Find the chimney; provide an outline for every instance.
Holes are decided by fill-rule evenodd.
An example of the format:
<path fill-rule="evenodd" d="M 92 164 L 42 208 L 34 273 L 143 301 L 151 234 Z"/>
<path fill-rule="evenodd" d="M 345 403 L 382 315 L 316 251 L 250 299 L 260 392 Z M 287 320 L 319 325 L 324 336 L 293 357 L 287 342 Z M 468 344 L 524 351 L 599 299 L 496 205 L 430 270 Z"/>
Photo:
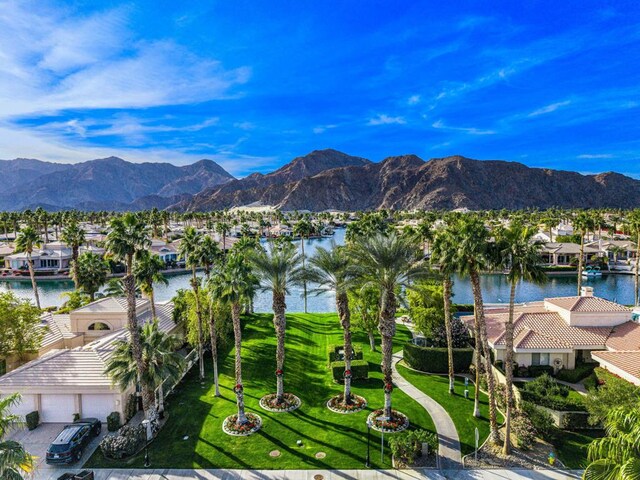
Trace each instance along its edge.
<path fill-rule="evenodd" d="M 593 297 L 593 287 L 586 286 L 582 286 L 581 289 L 580 296 L 583 297 Z"/>

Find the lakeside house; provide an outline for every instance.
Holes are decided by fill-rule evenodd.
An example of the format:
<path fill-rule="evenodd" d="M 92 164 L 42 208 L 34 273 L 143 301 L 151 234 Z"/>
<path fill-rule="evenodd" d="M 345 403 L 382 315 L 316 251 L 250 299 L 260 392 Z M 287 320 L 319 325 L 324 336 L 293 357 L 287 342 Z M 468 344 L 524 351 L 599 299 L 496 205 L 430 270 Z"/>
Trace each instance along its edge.
<path fill-rule="evenodd" d="M 580 296 L 547 298 L 543 301 L 516 307 L 514 318 L 514 362 L 523 367 L 546 365 L 553 367 L 555 371 L 562 369 L 574 369 L 579 362 L 592 362 L 599 361 L 601 351 L 607 350 L 614 338 L 620 337 L 625 338 L 632 332 L 640 338 L 640 324 L 632 321 L 632 310 L 627 307 L 605 299 L 593 296 L 593 288 L 584 286 Z M 487 309 L 485 313 L 488 342 L 497 360 L 504 361 L 506 349 L 505 328 L 508 318 L 508 308 Z M 473 316 L 465 316 L 461 319 L 473 330 Z"/>
<path fill-rule="evenodd" d="M 54 241 L 43 245 L 32 252 L 31 256 L 36 274 L 45 275 L 55 275 L 69 273 L 70 265 L 72 258 L 72 249 L 64 243 L 60 241 Z M 28 275 L 28 267 L 27 254 L 23 252 L 9 254 L 5 258 L 5 268 L 11 270 L 14 275 Z M 80 246 L 79 253 L 88 252 L 104 255 L 105 249 L 94 245 Z"/>
<path fill-rule="evenodd" d="M 0 396 L 19 392 L 23 399 L 11 412 L 22 416 L 37 410 L 43 423 L 71 422 L 75 413 L 83 417 L 94 417 L 104 421 L 111 412 L 118 411 L 124 419 L 124 408 L 129 397 L 135 390 L 134 386 L 124 390 L 112 384 L 111 380 L 104 372 L 108 361 L 120 340 L 128 340 L 126 298 L 105 297 L 73 311 L 68 315 L 50 315 L 45 319 L 48 332 L 41 346 L 43 355 L 0 377 Z M 173 322 L 173 303 L 158 303 L 156 311 L 160 330 L 170 333 L 180 334 L 180 327 Z M 151 321 L 150 301 L 137 298 L 137 318 L 140 325 Z"/>
<path fill-rule="evenodd" d="M 548 242 L 543 245 L 541 255 L 545 266 L 570 266 L 577 265 L 580 254 L 580 245 L 568 242 Z M 600 250 L 596 247 L 584 245 L 583 258 L 586 263 L 592 256 L 600 254 Z"/>

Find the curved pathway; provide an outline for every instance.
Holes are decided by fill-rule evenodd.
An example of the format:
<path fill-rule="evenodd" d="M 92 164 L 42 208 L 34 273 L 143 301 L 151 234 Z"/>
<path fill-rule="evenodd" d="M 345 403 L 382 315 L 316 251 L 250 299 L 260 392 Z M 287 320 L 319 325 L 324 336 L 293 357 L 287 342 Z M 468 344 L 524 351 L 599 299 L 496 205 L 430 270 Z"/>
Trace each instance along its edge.
<path fill-rule="evenodd" d="M 458 434 L 455 426 L 451 418 L 445 409 L 437 402 L 410 383 L 400 375 L 396 368 L 396 363 L 403 359 L 403 351 L 393 354 L 392 367 L 392 375 L 393 383 L 401 390 L 415 400 L 427 410 L 431 417 L 435 425 L 439 441 L 439 452 L 440 462 L 439 466 L 441 470 L 453 470 L 462 468 L 462 461 L 461 448 Z"/>

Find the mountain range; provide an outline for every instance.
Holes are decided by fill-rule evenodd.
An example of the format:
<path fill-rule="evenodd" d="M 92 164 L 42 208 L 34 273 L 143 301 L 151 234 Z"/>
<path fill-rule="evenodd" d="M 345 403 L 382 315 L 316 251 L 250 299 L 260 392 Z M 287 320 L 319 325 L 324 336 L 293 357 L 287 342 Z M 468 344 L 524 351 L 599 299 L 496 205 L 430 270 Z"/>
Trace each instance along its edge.
<path fill-rule="evenodd" d="M 284 210 L 309 210 L 442 209 L 467 208 L 471 209 L 572 208 L 635 208 L 640 206 L 640 181 L 614 172 L 586 176 L 575 172 L 529 167 L 520 163 L 494 160 L 475 160 L 459 156 L 423 160 L 415 155 L 392 156 L 378 162 L 328 149 L 312 151 L 267 174 L 256 173 L 237 180 L 212 160 L 202 160 L 190 165 L 179 167 L 166 163 L 129 163 L 115 156 L 71 165 L 24 159 L 0 161 L 0 174 L 5 188 L 0 193 L 0 210 L 20 210 L 40 206 L 50 210 L 74 208 L 88 210 L 136 210 L 154 208 L 187 211 L 214 210 L 256 204 L 271 205 Z"/>

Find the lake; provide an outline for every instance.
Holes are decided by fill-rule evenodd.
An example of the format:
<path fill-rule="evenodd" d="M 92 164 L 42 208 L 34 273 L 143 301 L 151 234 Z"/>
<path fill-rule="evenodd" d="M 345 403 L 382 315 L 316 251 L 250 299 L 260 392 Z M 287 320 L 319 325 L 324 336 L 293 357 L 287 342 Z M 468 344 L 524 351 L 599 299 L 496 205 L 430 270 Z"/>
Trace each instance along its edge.
<path fill-rule="evenodd" d="M 546 297 L 577 295 L 577 276 L 561 276 L 550 276 L 548 282 L 542 285 L 537 285 L 524 282 L 517 287 L 517 302 L 526 302 L 540 300 Z M 583 280 L 583 285 L 593 286 L 595 295 L 624 304 L 634 304 L 634 275 L 608 275 L 604 274 L 601 279 Z M 484 301 L 488 303 L 506 303 L 509 298 L 509 283 L 503 274 L 488 274 L 480 276 Z M 62 294 L 71 290 L 74 284 L 70 281 L 40 281 L 39 285 L 40 297 L 42 306 L 60 306 L 64 301 Z M 156 286 L 156 297 L 158 301 L 170 300 L 178 289 L 189 289 L 190 274 L 183 273 L 166 277 L 170 284 Z M 311 256 L 318 246 L 329 248 L 333 240 L 338 244 L 344 244 L 345 229 L 337 229 L 333 238 L 322 238 L 305 240 L 305 253 Z M 334 296 L 325 294 L 320 296 L 308 295 L 308 310 L 312 312 L 335 312 Z M 468 304 L 473 302 L 470 283 L 467 278 L 454 277 L 454 303 Z M 19 297 L 33 299 L 29 278 L 19 281 L 8 281 L 0 282 L 0 291 L 13 290 Z M 302 288 L 292 288 L 291 293 L 286 299 L 288 311 L 303 311 Z M 267 292 L 262 292 L 257 295 L 254 304 L 256 312 L 271 312 L 271 295 Z"/>

